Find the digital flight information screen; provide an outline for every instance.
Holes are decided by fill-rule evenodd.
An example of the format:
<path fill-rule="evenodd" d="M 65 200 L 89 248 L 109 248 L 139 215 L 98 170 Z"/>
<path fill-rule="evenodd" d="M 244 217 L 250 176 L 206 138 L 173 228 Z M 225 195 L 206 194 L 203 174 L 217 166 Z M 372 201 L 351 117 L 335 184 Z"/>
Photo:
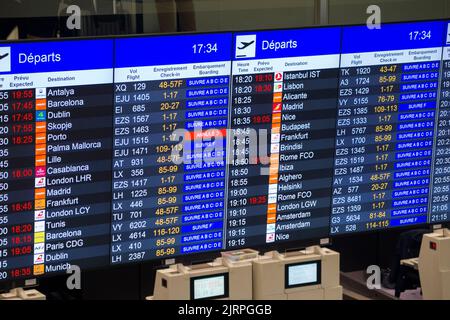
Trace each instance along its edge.
<path fill-rule="evenodd" d="M 335 126 L 336 99 L 339 71 L 340 28 L 256 32 L 235 35 L 235 49 L 233 58 L 230 127 L 235 137 L 233 145 L 233 158 L 229 165 L 229 182 L 227 216 L 228 238 L 227 247 L 245 246 L 322 237 L 328 236 L 331 205 Z M 321 38 L 327 38 L 326 42 L 316 40 Z"/>
<path fill-rule="evenodd" d="M 387 25 L 378 30 L 369 30 L 366 26 L 343 28 L 339 84 L 335 163 L 333 189 L 332 234 L 427 223 L 430 211 L 430 192 L 432 184 L 434 163 L 433 150 L 436 134 L 436 122 L 440 107 L 439 94 L 443 36 L 443 24 L 438 23 Z"/>
<path fill-rule="evenodd" d="M 98 267 L 107 264 L 109 259 L 110 235 L 112 122 L 113 66 L 113 40 L 88 40 L 88 41 L 23 43 L 0 47 L 0 55 L 7 55 L 9 64 L 0 62 L 0 141 L 1 202 L 0 217 L 0 280 L 28 277 L 66 270 L 72 264 L 88 267 Z"/>
<path fill-rule="evenodd" d="M 65 272 L 72 264 L 87 269 L 248 247 L 269 248 L 340 235 L 418 225 L 450 222 L 450 30 L 448 21 L 384 24 L 381 29 L 370 30 L 363 26 L 115 38 L 103 39 L 0 43 L 0 282 Z"/>
<path fill-rule="evenodd" d="M 121 39 L 116 41 L 115 95 L 114 100 L 113 192 L 112 205 L 111 263 L 115 264 L 215 250 L 224 249 L 226 194 L 226 131 L 228 123 L 228 108 L 230 85 L 230 58 L 231 34 L 201 35 Z M 136 53 L 130 57 L 129 51 Z"/>

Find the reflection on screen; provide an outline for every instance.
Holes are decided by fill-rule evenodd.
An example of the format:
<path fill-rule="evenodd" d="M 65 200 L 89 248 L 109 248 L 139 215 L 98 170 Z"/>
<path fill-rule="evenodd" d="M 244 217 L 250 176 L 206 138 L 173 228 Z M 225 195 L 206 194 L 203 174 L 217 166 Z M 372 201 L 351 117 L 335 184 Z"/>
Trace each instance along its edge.
<path fill-rule="evenodd" d="M 194 280 L 194 299 L 202 299 L 221 296 L 225 295 L 225 276 L 221 275 L 222 276 L 216 276 L 200 279 Z"/>

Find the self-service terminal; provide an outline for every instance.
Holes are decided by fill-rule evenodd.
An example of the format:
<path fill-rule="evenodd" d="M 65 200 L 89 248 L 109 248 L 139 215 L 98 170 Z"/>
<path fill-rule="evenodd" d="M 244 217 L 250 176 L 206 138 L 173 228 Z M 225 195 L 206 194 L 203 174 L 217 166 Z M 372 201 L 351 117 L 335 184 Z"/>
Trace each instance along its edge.
<path fill-rule="evenodd" d="M 212 262 L 196 265 L 187 266 L 180 264 L 172 265 L 168 269 L 158 270 L 156 276 L 154 291 L 154 296 L 146 298 L 149 300 L 190 300 L 213 299 L 248 300 L 252 300 L 252 261 L 258 257 L 258 252 L 249 249 L 222 253 L 222 257 L 216 259 Z"/>
<path fill-rule="evenodd" d="M 281 253 L 276 251 L 268 252 L 257 260 L 253 261 L 253 281 L 254 285 L 253 300 L 259 300 L 289 299 L 298 300 L 341 300 L 343 293 L 339 278 L 339 253 L 326 248 L 322 248 L 318 246 L 313 246 L 304 250 L 291 252 Z"/>
<path fill-rule="evenodd" d="M 423 236 L 420 252 L 418 266 L 422 290 L 424 299 L 429 300 L 450 300 L 450 230 L 446 229 L 441 229 Z"/>

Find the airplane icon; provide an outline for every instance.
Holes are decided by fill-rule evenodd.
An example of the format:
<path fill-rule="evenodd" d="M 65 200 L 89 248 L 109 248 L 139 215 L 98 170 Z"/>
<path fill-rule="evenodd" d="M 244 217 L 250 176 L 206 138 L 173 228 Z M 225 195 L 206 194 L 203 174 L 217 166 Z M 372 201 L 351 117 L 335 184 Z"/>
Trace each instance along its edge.
<path fill-rule="evenodd" d="M 236 38 L 235 46 L 236 52 L 236 58 L 251 58 L 255 57 L 256 49 L 256 35 L 254 34 L 252 35 L 238 35 Z"/>
<path fill-rule="evenodd" d="M 447 26 L 447 36 L 446 43 L 447 45 L 450 44 L 450 22 Z"/>
<path fill-rule="evenodd" d="M 0 47 L 0 72 L 10 72 L 11 70 L 11 48 L 9 47 Z"/>
<path fill-rule="evenodd" d="M 242 50 L 253 44 L 255 42 L 254 40 L 250 42 L 242 42 L 240 43 L 244 46 L 238 47 L 239 50 Z"/>

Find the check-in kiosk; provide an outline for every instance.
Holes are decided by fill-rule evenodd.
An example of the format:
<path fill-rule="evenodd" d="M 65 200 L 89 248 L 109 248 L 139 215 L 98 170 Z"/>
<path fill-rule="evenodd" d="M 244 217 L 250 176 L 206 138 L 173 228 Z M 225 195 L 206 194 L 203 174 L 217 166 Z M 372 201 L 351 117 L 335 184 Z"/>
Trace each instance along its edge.
<path fill-rule="evenodd" d="M 423 296 L 424 300 L 450 300 L 450 230 L 446 229 L 435 230 L 433 233 L 423 235 L 419 257 L 418 266 Z"/>
<path fill-rule="evenodd" d="M 154 291 L 154 296 L 146 298 L 149 300 L 190 300 L 213 299 L 248 300 L 252 300 L 252 261 L 258 257 L 258 252 L 250 249 L 235 251 L 222 253 L 222 257 L 216 259 L 212 262 L 196 265 L 186 266 L 182 264 L 176 264 L 171 266 L 167 269 L 158 270 L 156 276 Z"/>
<path fill-rule="evenodd" d="M 342 287 L 339 280 L 339 253 L 326 248 L 322 248 L 318 246 L 313 246 L 304 250 L 282 253 L 275 251 L 269 252 L 253 262 L 253 282 L 254 286 L 253 295 L 253 300 L 282 300 L 286 299 L 291 300 L 342 300 Z"/>
<path fill-rule="evenodd" d="M 46 300 L 46 296 L 34 289 L 30 289 L 26 290 L 22 288 L 16 288 L 14 289 L 13 289 L 7 293 L 0 294 L 0 300 Z"/>

